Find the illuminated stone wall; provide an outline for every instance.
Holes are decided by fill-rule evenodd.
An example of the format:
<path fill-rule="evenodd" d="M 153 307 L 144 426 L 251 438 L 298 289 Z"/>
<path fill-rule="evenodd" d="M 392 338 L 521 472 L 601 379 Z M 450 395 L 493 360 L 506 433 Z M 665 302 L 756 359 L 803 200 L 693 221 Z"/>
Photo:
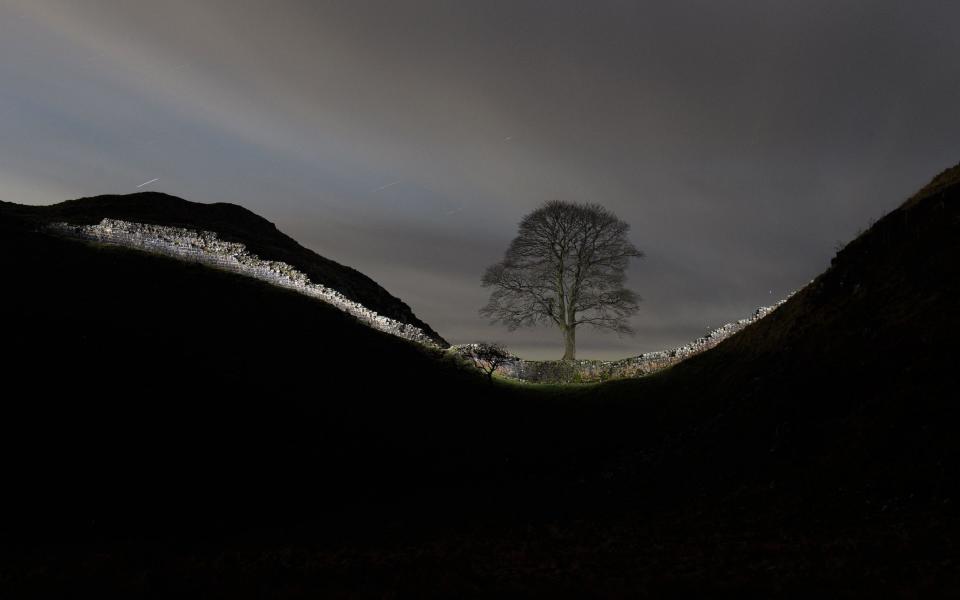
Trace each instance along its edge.
<path fill-rule="evenodd" d="M 306 274 L 283 262 L 263 260 L 250 253 L 243 244 L 220 240 L 216 233 L 164 226 L 135 223 L 105 218 L 97 225 L 79 225 L 56 223 L 48 225 L 48 230 L 64 236 L 136 249 L 208 266 L 255 278 L 323 301 L 355 317 L 362 322 L 381 331 L 432 347 L 438 347 L 434 341 L 418 327 L 383 316 L 347 298 L 334 289 L 312 282 Z"/>
<path fill-rule="evenodd" d="M 243 244 L 223 241 L 213 232 L 104 219 L 97 225 L 50 224 L 48 229 L 60 235 L 141 250 L 212 267 L 251 277 L 322 300 L 353 316 L 375 329 L 432 347 L 439 347 L 427 334 L 417 327 L 381 315 L 347 298 L 335 290 L 312 282 L 306 274 L 283 262 L 264 260 L 250 253 Z M 499 375 L 524 381 L 552 383 L 594 382 L 643 376 L 671 366 L 712 347 L 773 311 L 787 300 L 790 296 L 772 306 L 758 308 L 751 317 L 724 325 L 689 343 L 671 350 L 652 352 L 614 361 L 587 360 L 569 361 L 534 361 L 517 358 L 498 368 Z"/>

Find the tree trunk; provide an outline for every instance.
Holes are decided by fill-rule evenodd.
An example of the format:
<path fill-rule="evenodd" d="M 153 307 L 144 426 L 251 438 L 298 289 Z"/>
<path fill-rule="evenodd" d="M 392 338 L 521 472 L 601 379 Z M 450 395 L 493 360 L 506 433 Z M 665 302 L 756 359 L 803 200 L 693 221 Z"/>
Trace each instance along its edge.
<path fill-rule="evenodd" d="M 575 338 L 575 325 L 563 328 L 564 341 L 565 345 L 565 351 L 562 360 L 567 361 L 571 361 L 575 360 L 575 347 L 576 343 Z"/>

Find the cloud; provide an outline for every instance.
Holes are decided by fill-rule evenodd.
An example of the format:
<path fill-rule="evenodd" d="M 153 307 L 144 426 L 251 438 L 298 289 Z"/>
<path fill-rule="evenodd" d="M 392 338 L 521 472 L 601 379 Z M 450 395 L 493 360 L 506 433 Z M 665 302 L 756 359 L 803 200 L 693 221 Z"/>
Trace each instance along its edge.
<path fill-rule="evenodd" d="M 232 201 L 257 211 L 323 254 L 368 272 L 452 340 L 500 335 L 474 318 L 486 292 L 471 282 L 503 251 L 523 214 L 551 198 L 602 203 L 633 225 L 632 238 L 649 256 L 630 270 L 630 282 L 646 299 L 636 323 L 646 334 L 628 342 L 583 334 L 583 348 L 598 355 L 656 349 L 648 344 L 678 345 L 694 332 L 744 316 L 771 294 L 790 292 L 827 266 L 833 248 L 955 160 L 960 138 L 960 40 L 951 29 L 960 13 L 956 3 L 872 1 L 757 2 L 692 0 L 674 3 L 489 0 L 484 2 L 227 0 L 148 2 L 7 0 L 0 9 L 0 170 L 5 200 L 41 202 L 94 193 L 121 192 L 157 176 L 162 190 L 199 201 Z M 546 350 L 555 333 L 527 331 L 503 336 L 510 345 Z"/>

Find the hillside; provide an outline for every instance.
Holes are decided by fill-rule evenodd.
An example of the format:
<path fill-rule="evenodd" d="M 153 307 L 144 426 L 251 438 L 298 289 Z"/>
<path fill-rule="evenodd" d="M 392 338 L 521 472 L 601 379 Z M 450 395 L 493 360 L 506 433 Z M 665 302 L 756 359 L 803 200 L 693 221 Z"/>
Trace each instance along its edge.
<path fill-rule="evenodd" d="M 653 376 L 585 387 L 494 385 L 445 355 L 370 329 L 318 302 L 241 277 L 117 248 L 98 247 L 39 234 L 20 218 L 0 219 L 0 267 L 11 284 L 2 296 L 5 377 L 11 394 L 4 407 L 4 468 L 14 507 L 4 512 L 4 586 L 21 595 L 103 588 L 122 596 L 170 593 L 210 597 L 563 595 L 639 596 L 941 596 L 960 590 L 955 548 L 960 534 L 955 345 L 960 325 L 960 165 L 949 170 L 840 251 L 827 271 L 771 314 L 702 354 Z"/>
<path fill-rule="evenodd" d="M 392 295 L 364 274 L 319 255 L 279 231 L 274 224 L 242 207 L 226 203 L 205 204 L 193 202 L 158 192 L 142 192 L 125 195 L 104 195 L 67 201 L 48 206 L 24 206 L 6 202 L 0 203 L 0 210 L 11 216 L 49 222 L 59 221 L 76 224 L 95 224 L 106 218 L 151 224 L 190 228 L 216 232 L 223 240 L 244 243 L 251 252 L 264 259 L 285 262 L 305 273 L 315 282 L 337 290 L 349 298 L 379 313 L 402 322 L 414 325 L 424 330 L 442 346 L 448 345 L 435 331 L 416 317 L 408 305 Z"/>
<path fill-rule="evenodd" d="M 953 348 L 960 329 L 960 316 L 956 311 L 960 293 L 960 165 L 948 170 L 837 253 L 829 269 L 773 313 L 708 352 L 684 362 L 657 378 L 612 384 L 606 389 L 634 411 L 636 394 L 656 397 L 656 407 L 642 403 L 660 416 L 651 427 L 682 430 L 684 454 L 702 452 L 704 472 L 727 476 L 735 463 L 737 476 L 763 477 L 803 465 L 808 479 L 822 485 L 829 476 L 848 478 L 854 473 L 861 491 L 883 489 L 899 502 L 907 495 L 932 501 L 946 501 L 956 489 L 950 469 L 957 468 L 959 446 L 954 439 L 951 420 L 958 415 L 953 391 L 957 361 Z M 852 493 L 850 481 L 837 485 Z M 713 463 L 729 460 L 727 468 Z"/>
<path fill-rule="evenodd" d="M 60 506 L 36 522 L 19 518 L 1 523 L 5 527 L 38 526 L 72 527 L 75 514 L 97 515 L 99 525 L 108 529 L 130 517 L 112 501 L 99 505 L 121 488 L 152 490 L 143 500 L 153 507 L 159 500 L 153 494 L 180 496 L 189 484 L 197 493 L 167 506 L 162 516 L 135 522 L 152 530 L 198 526 L 189 503 L 228 497 L 255 481 L 257 489 L 269 481 L 286 495 L 316 501 L 327 485 L 342 484 L 345 498 L 326 493 L 324 503 L 352 502 L 365 493 L 356 487 L 384 490 L 391 478 L 434 479 L 433 469 L 455 470 L 455 458 L 442 456 L 443 448 L 468 444 L 484 447 L 482 427 L 491 427 L 494 416 L 478 415 L 470 430 L 438 426 L 461 420 L 464 405 L 504 409 L 510 398 L 486 398 L 492 391 L 477 373 L 437 351 L 375 330 L 327 304 L 250 278 L 124 248 L 93 245 L 35 231 L 32 222 L 4 218 L 0 222 L 0 269 L 11 284 L 0 300 L 4 323 L 3 365 L 9 394 L 5 417 L 8 466 L 40 488 L 53 484 L 53 495 L 23 497 L 29 508 L 39 501 L 58 501 L 74 485 L 90 491 L 73 506 Z M 271 503 L 255 489 L 237 508 Z M 417 390 L 411 400 L 400 393 L 414 382 Z M 226 509 L 219 518 L 235 526 Z M 305 474 L 323 472 L 322 480 Z M 416 463 L 426 456 L 440 459 Z M 283 514 L 276 505 L 269 514 Z"/>

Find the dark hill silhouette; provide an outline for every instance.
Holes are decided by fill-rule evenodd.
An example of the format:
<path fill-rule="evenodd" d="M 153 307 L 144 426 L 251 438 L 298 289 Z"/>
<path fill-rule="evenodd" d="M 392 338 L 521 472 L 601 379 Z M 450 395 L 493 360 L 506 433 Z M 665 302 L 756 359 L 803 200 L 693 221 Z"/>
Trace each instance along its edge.
<path fill-rule="evenodd" d="M 326 258 L 304 247 L 278 230 L 274 224 L 245 208 L 227 203 L 199 204 L 160 192 L 141 192 L 127 195 L 105 195 L 71 200 L 48 206 L 27 206 L 3 203 L 2 209 L 24 218 L 80 224 L 95 224 L 106 218 L 153 224 L 215 231 L 224 240 L 244 243 L 250 251 L 264 259 L 286 262 L 310 276 L 313 281 L 337 290 L 349 298 L 385 316 L 419 327 L 444 347 L 448 345 L 433 329 L 416 317 L 408 305 L 392 295 L 363 273 Z"/>
<path fill-rule="evenodd" d="M 38 234 L 7 204 L 0 225 L 0 270 L 9 284 L 2 296 L 6 390 L 2 424 L 8 509 L 0 515 L 7 545 L 0 590 L 74 593 L 96 585 L 125 596 L 167 593 L 237 597 L 319 595 L 604 595 L 936 596 L 960 590 L 955 550 L 960 530 L 956 339 L 960 333 L 960 165 L 949 170 L 840 251 L 829 269 L 774 313 L 701 355 L 649 378 L 570 388 L 494 385 L 445 355 L 372 330 L 321 303 L 244 278 L 121 249 L 101 248 Z"/>
<path fill-rule="evenodd" d="M 726 482 L 773 483 L 779 497 L 786 487 L 802 497 L 807 486 L 830 492 L 829 502 L 862 501 L 867 494 L 885 497 L 887 509 L 907 503 L 952 503 L 956 488 L 959 445 L 953 429 L 960 414 L 956 401 L 957 337 L 960 332 L 960 315 L 956 310 L 960 296 L 960 165 L 941 173 L 934 181 L 838 252 L 829 269 L 773 313 L 717 346 L 653 378 L 611 383 L 604 391 L 616 409 L 644 415 L 640 431 L 652 436 L 664 435 L 672 440 L 662 451 L 683 454 L 694 488 L 706 488 Z M 779 476 L 789 472 L 790 482 Z"/>

